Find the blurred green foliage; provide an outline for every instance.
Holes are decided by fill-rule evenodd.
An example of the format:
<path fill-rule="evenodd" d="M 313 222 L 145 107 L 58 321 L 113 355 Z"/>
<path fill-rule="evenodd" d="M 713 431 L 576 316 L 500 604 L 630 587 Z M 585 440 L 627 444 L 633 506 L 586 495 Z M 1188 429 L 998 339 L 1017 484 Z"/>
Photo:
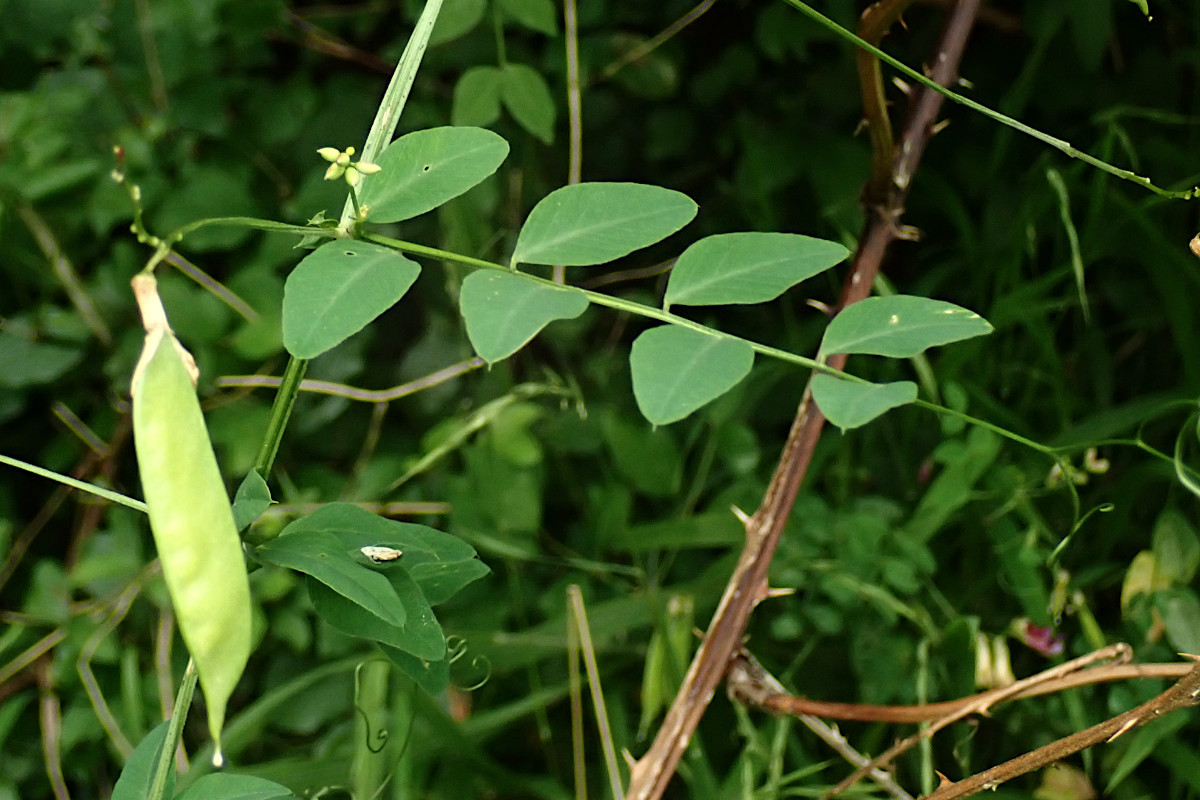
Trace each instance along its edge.
<path fill-rule="evenodd" d="M 772 570 L 772 584 L 797 590 L 761 606 L 750 628 L 753 652 L 796 692 L 825 699 L 907 703 L 973 691 L 975 633 L 1004 634 L 1019 617 L 1057 628 L 1069 657 L 1111 641 L 1130 641 L 1144 662 L 1197 651 L 1196 506 L 1169 464 L 1139 445 L 1170 453 L 1200 391 L 1200 266 L 1187 250 L 1196 212 L 1105 176 L 960 108 L 949 107 L 914 182 L 904 221 L 922 230 L 921 242 L 895 244 L 884 269 L 896 290 L 954 302 L 985 315 L 997 333 L 930 354 L 942 402 L 1074 454 L 1078 501 L 1052 480 L 1046 459 L 987 433 L 907 407 L 849 435 L 826 431 Z M 583 586 L 617 745 L 638 752 L 647 661 L 677 680 L 681 607 L 703 627 L 733 566 L 742 532 L 728 508 L 756 509 L 803 387 L 804 373 L 764 360 L 728 395 L 678 424 L 651 429 L 637 413 L 626 363 L 641 322 L 595 309 L 553 325 L 517 356 L 379 406 L 316 393 L 303 395 L 283 444 L 274 494 L 285 506 L 257 524 L 278 527 L 311 504 L 342 500 L 391 504 L 472 544 L 494 571 L 437 610 L 461 655 L 450 668 L 451 693 L 432 698 L 394 675 L 383 684 L 385 745 L 387 796 L 566 796 L 571 793 L 565 586 Z M 420 4 L 325 5 L 254 0 L 8 0 L 0 8 L 0 452 L 139 496 L 128 425 L 128 381 L 143 337 L 127 282 L 148 255 L 129 233 L 129 198 L 107 178 L 118 145 L 156 233 L 205 216 L 251 215 L 296 222 L 341 212 L 344 185 L 324 182 L 317 147 L 359 144 Z M 621 67 L 621 59 L 690 11 L 692 4 L 587 1 L 579 6 L 584 179 L 648 182 L 685 192 L 701 205 L 697 222 L 670 241 L 600 270 L 571 268 L 570 280 L 655 305 L 666 276 L 606 281 L 665 261 L 705 234 L 750 230 L 801 233 L 854 244 L 864 218 L 856 200 L 870 168 L 851 49 L 780 3 L 721 2 L 649 54 Z M 56 781 L 76 798 L 107 797 L 132 747 L 156 725 L 184 665 L 143 517 L 127 509 L 93 504 L 19 471 L 6 470 L 0 494 L 0 798 L 50 798 Z M 989 5 L 961 67 L 973 98 L 1173 189 L 1197 184 L 1200 18 L 1185 0 L 1152 4 L 1153 22 L 1120 0 L 1057 0 Z M 398 133 L 454 123 L 486 124 L 513 145 L 507 163 L 480 188 L 389 233 L 472 256 L 504 260 L 531 205 L 565 182 L 569 156 L 562 10 L 547 0 L 448 0 Z M 257 649 L 231 704 L 224 750 L 237 771 L 282 782 L 298 793 L 344 796 L 364 744 L 355 669 L 371 651 L 317 621 L 301 580 L 269 566 L 252 574 Z M 209 425 L 231 488 L 254 464 L 272 393 L 230 386 L 222 377 L 282 372 L 282 281 L 301 255 L 291 238 L 217 226 L 187 237 L 180 252 L 252 309 L 239 311 L 178 273 L 162 273 L 160 286 L 178 335 L 196 355 Z M 777 796 L 829 787 L 847 771 L 809 733 L 716 700 L 671 791 L 678 796 Z M 430 263 L 407 297 L 377 323 L 311 364 L 308 377 L 371 389 L 400 386 L 472 356 L 455 304 L 463 272 Z M 932 765 L 954 779 L 1081 728 L 1150 697 L 1161 683 L 1135 682 L 1026 701 L 946 732 L 933 744 Z M 1194 719 L 1181 714 L 1077 759 L 1090 781 L 1113 798 L 1198 796 Z M 815 352 L 826 319 L 804 301 L 833 302 L 841 276 L 830 273 L 764 307 L 695 310 L 694 319 L 793 352 Z M 883 45 L 911 66 L 930 58 L 944 9 L 917 4 Z M 890 725 L 845 724 L 852 744 L 880 752 L 898 732 Z M 187 730 L 192 781 L 208 763 L 200 714 Z M 875 380 L 910 377 L 907 364 L 860 359 L 854 370 Z M 912 788 L 932 778 L 916 754 L 901 761 L 897 777 Z M 1014 643 L 1013 671 L 1030 675 L 1048 658 Z M 829 0 L 821 11 L 852 27 L 862 4 Z M 996 794 L 1026 798 L 1043 779 L 1033 775 Z M 1091 445 L 1110 463 L 1103 474 L 1081 467 Z M 599 757 L 588 760 L 591 791 L 605 791 Z M 898 117 L 907 101 L 888 87 Z"/>

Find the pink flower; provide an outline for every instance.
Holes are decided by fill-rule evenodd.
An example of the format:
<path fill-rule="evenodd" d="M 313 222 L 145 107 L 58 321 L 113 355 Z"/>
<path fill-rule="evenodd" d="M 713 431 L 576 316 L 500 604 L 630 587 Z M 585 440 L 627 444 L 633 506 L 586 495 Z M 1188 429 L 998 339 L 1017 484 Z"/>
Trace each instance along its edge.
<path fill-rule="evenodd" d="M 1026 618 L 1022 618 L 1015 621 L 1013 627 L 1014 634 L 1028 647 L 1047 657 L 1061 654 L 1064 649 L 1064 642 L 1062 637 L 1055 634 L 1053 628 L 1049 627 L 1036 625 Z"/>

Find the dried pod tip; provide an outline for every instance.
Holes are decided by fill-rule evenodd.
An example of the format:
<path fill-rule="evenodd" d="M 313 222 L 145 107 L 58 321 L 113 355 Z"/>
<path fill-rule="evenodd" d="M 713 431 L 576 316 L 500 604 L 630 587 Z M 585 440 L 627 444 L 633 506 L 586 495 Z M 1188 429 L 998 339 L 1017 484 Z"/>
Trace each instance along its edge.
<path fill-rule="evenodd" d="M 157 282 L 153 275 L 148 273 L 140 273 L 131 280 L 132 287 L 142 320 L 144 328 L 148 334 L 156 330 L 169 332 L 170 329 L 165 310 L 157 290 Z"/>
<path fill-rule="evenodd" d="M 176 339 L 171 328 L 163 305 L 157 290 L 156 280 L 151 273 L 140 273 L 132 279 L 131 283 L 146 333 L 146 342 L 143 348 L 142 355 L 135 370 L 133 382 L 136 384 L 142 371 L 157 350 L 157 340 L 163 337 L 167 337 L 182 361 L 194 387 L 198 384 L 199 372 L 192 354 Z"/>

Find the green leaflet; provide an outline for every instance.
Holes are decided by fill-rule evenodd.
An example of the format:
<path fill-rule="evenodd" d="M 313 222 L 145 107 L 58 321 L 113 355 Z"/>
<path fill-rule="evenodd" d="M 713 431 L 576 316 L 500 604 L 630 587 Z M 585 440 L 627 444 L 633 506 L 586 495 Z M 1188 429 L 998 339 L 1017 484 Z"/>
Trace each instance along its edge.
<path fill-rule="evenodd" d="M 680 229 L 694 218 L 698 209 L 696 203 L 682 193 L 661 187 L 641 184 L 596 182 L 570 185 L 555 190 L 538 202 L 529 215 L 519 234 L 512 258 L 513 267 L 519 263 L 575 266 L 603 264 L 660 241 Z"/>

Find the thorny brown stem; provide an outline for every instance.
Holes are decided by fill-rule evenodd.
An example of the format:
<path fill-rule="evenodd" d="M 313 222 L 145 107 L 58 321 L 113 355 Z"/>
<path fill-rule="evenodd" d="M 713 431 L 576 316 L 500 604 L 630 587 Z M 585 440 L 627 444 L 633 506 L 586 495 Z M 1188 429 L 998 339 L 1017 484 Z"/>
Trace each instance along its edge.
<path fill-rule="evenodd" d="M 1132 651 L 1128 645 L 1118 644 L 1101 649 L 1051 668 L 1031 677 L 967 700 L 952 712 L 938 718 L 918 733 L 900 741 L 854 772 L 827 793 L 826 798 L 836 796 L 856 783 L 873 768 L 881 768 L 888 764 L 904 751 L 955 722 L 975 714 L 983 715 L 995 704 L 1009 700 L 1031 687 L 1078 671 L 1099 661 L 1116 659 L 1125 662 L 1129 661 Z"/>
<path fill-rule="evenodd" d="M 1077 752 L 1102 742 L 1110 742 L 1122 735 L 1168 712 L 1200 704 L 1200 663 L 1196 663 L 1183 678 L 1167 690 L 1146 703 L 1097 725 L 1063 738 L 1004 763 L 957 782 L 946 782 L 924 800 L 956 800 L 988 789 L 992 789 L 1009 780 L 1065 758 Z"/>
<path fill-rule="evenodd" d="M 767 571 L 823 427 L 824 418 L 812 400 L 810 389 L 806 389 L 778 464 L 758 511 L 744 519 L 747 540 L 714 617 L 654 740 L 647 752 L 633 766 L 628 796 L 632 800 L 659 800 L 715 691 L 739 648 L 753 608 L 767 596 Z M 867 296 L 880 266 L 887 245 L 902 234 L 898 224 L 911 178 L 933 128 L 942 100 L 940 95 L 924 89 L 916 95 L 900 144 L 891 163 L 887 202 L 868 204 L 868 221 L 838 306 L 842 308 Z M 958 65 L 981 0 L 959 0 L 950 13 L 933 63 L 932 78 L 944 86 L 955 82 Z M 833 356 L 829 362 L 837 369 L 844 367 L 844 357 Z"/>
<path fill-rule="evenodd" d="M 1053 693 L 1084 685 L 1136 678 L 1188 677 L 1196 668 L 1194 664 L 1128 664 L 1131 651 L 1128 645 L 1117 644 L 1051 668 L 1009 686 L 950 701 L 913 706 L 883 706 L 828 703 L 793 696 L 744 649 L 736 655 L 727 678 L 728 695 L 736 701 L 774 713 L 800 717 L 823 716 L 854 720 L 910 723 L 933 722 L 928 728 L 898 743 L 881 755 L 869 761 L 852 758 L 858 767 L 855 773 L 832 789 L 827 796 L 834 796 L 864 777 L 870 777 L 890 792 L 895 793 L 886 782 L 891 778 L 882 769 L 903 751 L 954 722 L 974 714 L 986 715 L 990 708 L 1003 702 Z M 989 770 L 983 780 L 954 784 L 962 791 L 973 785 L 977 791 L 1049 763 L 1038 759 L 1009 761 L 1011 773 L 999 773 Z M 1122 715 L 1123 726 L 1097 728 L 1116 736 L 1155 716 L 1181 706 L 1152 703 L 1138 716 Z M 1056 760 L 1075 752 L 1050 749 L 1038 758 Z M 1117 660 L 1115 664 L 1091 666 L 1102 660 Z M 1094 740 L 1080 739 L 1076 742 L 1095 743 L 1097 734 L 1093 733 Z M 1191 704 L 1197 703 L 1196 695 L 1191 695 Z"/>
<path fill-rule="evenodd" d="M 963 707 L 996 695 L 996 689 L 953 700 L 914 705 L 880 705 L 823 701 L 789 694 L 784 691 L 762 692 L 763 679 L 772 677 L 760 667 L 743 670 L 735 682 L 732 668 L 727 682 L 731 693 L 739 701 L 776 714 L 793 716 L 804 715 L 836 720 L 906 724 L 930 722 L 957 712 Z M 1033 684 L 1003 699 L 1009 701 L 1047 695 L 1083 686 L 1137 679 L 1180 679 L 1193 668 L 1188 663 L 1153 663 L 1149 664 L 1114 664 L 1100 666 Z"/>
<path fill-rule="evenodd" d="M 852 752 L 848 758 L 859 769 L 828 794 L 835 795 L 863 777 L 869 777 L 896 797 L 889 774 L 880 769 L 903 750 L 952 722 L 974 713 L 985 714 L 989 708 L 1002 702 L 1049 694 L 1086 685 L 1139 678 L 1189 678 L 1197 667 L 1187 663 L 1143 664 L 1116 663 L 1071 671 L 1083 658 L 1048 670 L 1014 685 L 951 701 L 911 706 L 886 706 L 824 702 L 793 696 L 744 649 L 736 655 L 727 679 L 728 693 L 733 700 L 774 713 L 799 717 L 803 722 L 816 716 L 859 721 L 908 723 L 933 722 L 929 729 L 905 740 L 869 762 Z M 1113 738 L 1159 714 L 1197 702 L 1197 694 L 1168 690 L 1174 700 L 1160 703 L 1163 695 L 1143 707 L 1140 716 L 1130 712 L 1120 718 L 1124 722 L 1114 725 L 1111 721 L 1091 730 L 1088 737 L 1069 737 L 976 776 L 939 789 L 941 800 L 966 796 L 1050 763 L 1076 751 L 1063 749 L 1062 742 L 1071 741 L 1081 749 L 1102 740 L 1099 731 Z M 1125 660 L 1130 652 L 1126 645 L 1116 645 L 1083 657 L 1092 661 L 1115 656 Z M 834 747 L 846 757 L 843 747 Z"/>

